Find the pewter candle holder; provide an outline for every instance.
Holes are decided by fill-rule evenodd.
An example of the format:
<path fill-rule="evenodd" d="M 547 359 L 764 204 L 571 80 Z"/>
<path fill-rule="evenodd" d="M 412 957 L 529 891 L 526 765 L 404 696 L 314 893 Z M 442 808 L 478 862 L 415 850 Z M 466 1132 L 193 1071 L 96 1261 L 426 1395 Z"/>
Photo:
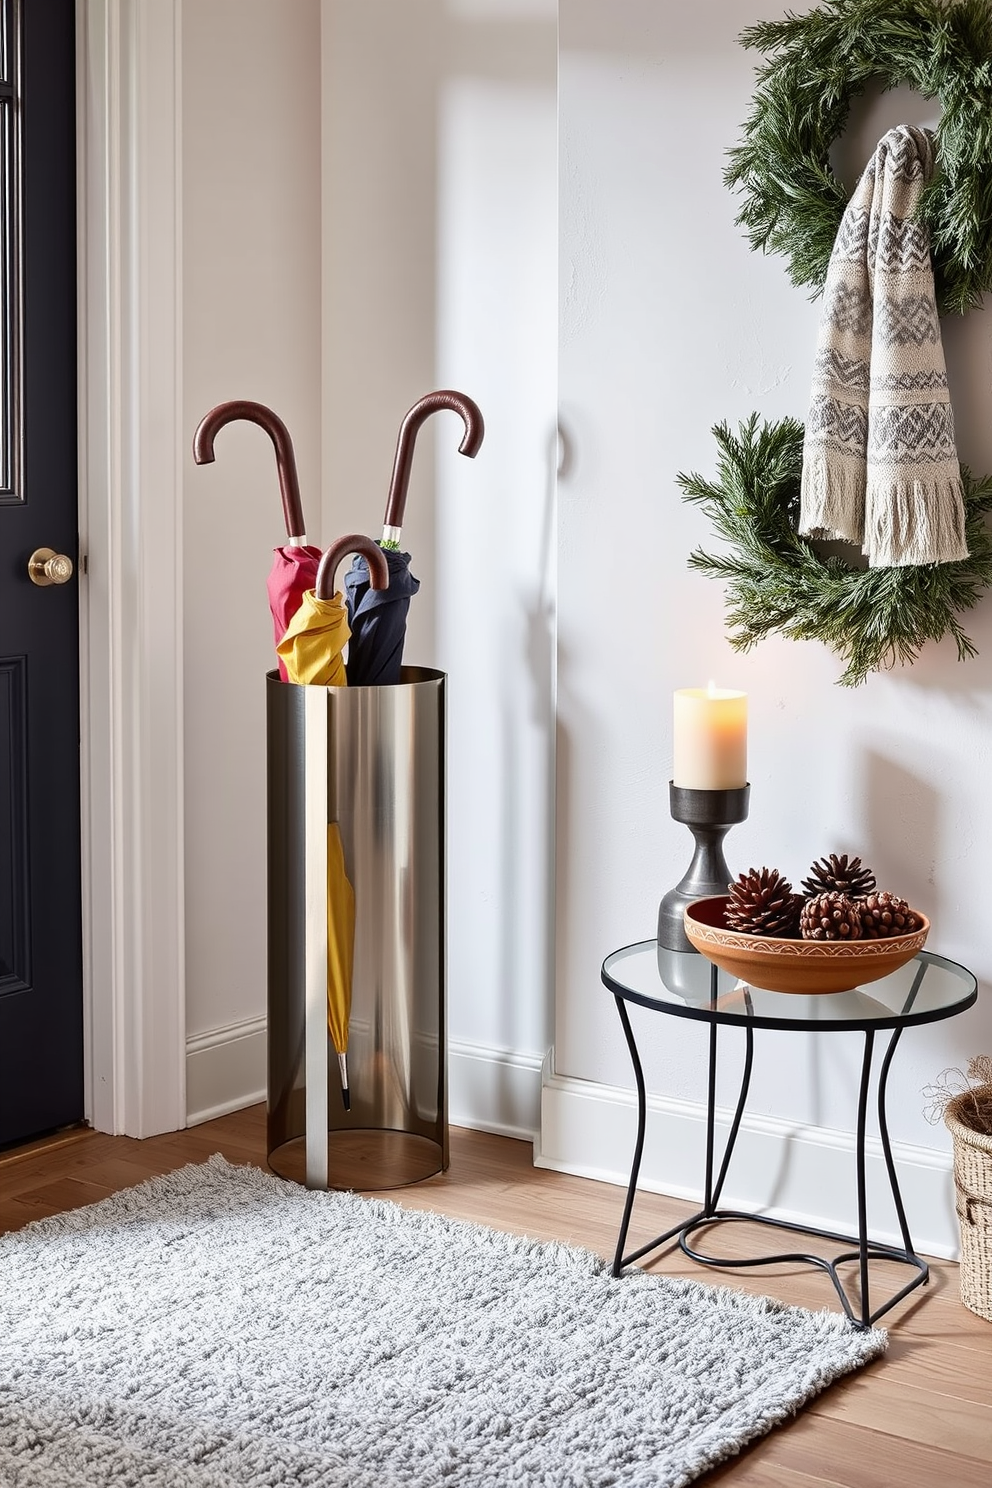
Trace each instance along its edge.
<path fill-rule="evenodd" d="M 723 840 L 730 827 L 747 819 L 749 806 L 749 784 L 733 789 L 715 790 L 680 787 L 670 781 L 670 806 L 672 818 L 688 827 L 695 841 L 695 851 L 687 872 L 676 886 L 663 896 L 659 909 L 657 938 L 659 946 L 672 950 L 695 951 L 684 931 L 684 909 L 693 899 L 727 894 L 732 876 L 723 853 Z"/>

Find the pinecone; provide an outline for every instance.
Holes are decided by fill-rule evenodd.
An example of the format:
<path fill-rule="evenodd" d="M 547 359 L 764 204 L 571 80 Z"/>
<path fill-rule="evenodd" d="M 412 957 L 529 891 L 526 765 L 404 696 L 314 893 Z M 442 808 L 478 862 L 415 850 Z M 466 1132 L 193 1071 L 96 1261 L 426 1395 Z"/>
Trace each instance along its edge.
<path fill-rule="evenodd" d="M 790 938 L 797 936 L 799 913 L 803 901 L 801 896 L 793 892 L 792 885 L 777 870 L 763 867 L 739 875 L 737 881 L 728 886 L 729 897 L 724 914 L 726 926 L 736 931 L 758 936 Z"/>
<path fill-rule="evenodd" d="M 800 918 L 800 933 L 802 938 L 807 940 L 852 941 L 860 939 L 862 935 L 860 903 L 853 900 L 846 894 L 838 892 L 826 892 L 814 896 L 806 900 L 802 907 Z"/>
<path fill-rule="evenodd" d="M 865 938 L 877 939 L 909 934 L 920 928 L 922 922 L 906 901 L 888 892 L 870 893 L 858 903 L 862 926 L 862 933 Z"/>
<path fill-rule="evenodd" d="M 810 897 L 829 892 L 842 893 L 853 899 L 860 898 L 876 889 L 876 878 L 871 869 L 862 866 L 859 856 L 849 860 L 847 854 L 839 856 L 832 854 L 827 858 L 814 862 L 810 870 L 810 876 L 802 881 L 803 888 Z"/>

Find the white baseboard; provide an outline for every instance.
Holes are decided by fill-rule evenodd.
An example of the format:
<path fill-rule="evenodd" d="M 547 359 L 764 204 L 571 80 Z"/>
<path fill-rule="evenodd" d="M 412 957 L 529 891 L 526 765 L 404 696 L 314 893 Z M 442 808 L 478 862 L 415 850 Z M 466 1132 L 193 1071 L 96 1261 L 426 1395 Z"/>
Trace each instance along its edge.
<path fill-rule="evenodd" d="M 541 1077 L 543 1061 L 539 1056 L 458 1041 L 449 1041 L 448 1060 L 449 1118 L 452 1124 L 532 1141 L 537 1138 L 541 1116 Z"/>
<path fill-rule="evenodd" d="M 448 1052 L 449 1114 L 450 1123 L 532 1141 L 537 1135 L 540 1120 L 542 1060 L 539 1056 L 452 1040 Z M 192 1126 L 266 1099 L 266 1018 L 260 1017 L 213 1030 L 189 1039 L 186 1046 L 187 1124 Z"/>
<path fill-rule="evenodd" d="M 853 1134 L 745 1114 L 721 1202 L 724 1207 L 756 1212 L 850 1234 L 857 1231 L 855 1143 Z M 540 1134 L 535 1146 L 535 1165 L 626 1186 L 636 1134 L 635 1092 L 555 1074 L 552 1050 L 543 1069 Z M 638 1187 L 701 1203 L 705 1139 L 704 1105 L 649 1095 L 644 1150 Z M 953 1199 L 951 1155 L 903 1143 L 893 1143 L 893 1157 L 911 1235 L 918 1254 L 955 1259 L 958 1254 L 958 1231 Z M 866 1141 L 869 1231 L 873 1239 L 902 1245 L 879 1139 Z M 717 1154 L 729 1127 L 732 1111 L 717 1109 Z M 650 1238 L 638 1229 L 635 1203 L 628 1247 Z M 618 1225 L 623 1202 L 618 1194 Z"/>
<path fill-rule="evenodd" d="M 451 1040 L 448 1053 L 449 1119 L 454 1124 L 534 1142 L 535 1165 L 625 1186 L 637 1127 L 634 1092 L 555 1074 L 551 1053 L 543 1063 L 536 1055 Z M 851 1233 L 856 1229 L 854 1137 L 851 1133 L 797 1125 L 773 1118 L 745 1115 L 722 1202 L 731 1207 Z M 263 1016 L 211 1031 L 187 1040 L 188 1125 L 195 1125 L 266 1099 L 266 1021 Z M 651 1096 L 639 1188 L 700 1203 L 706 1115 L 701 1104 Z M 920 1254 L 956 1259 L 959 1243 L 949 1154 L 896 1142 L 893 1154 L 911 1234 Z M 869 1137 L 866 1148 L 870 1231 L 879 1241 L 900 1243 L 879 1140 Z M 718 1142 L 725 1136 L 732 1113 L 722 1108 L 717 1111 Z M 636 1205 L 630 1242 L 638 1235 Z"/>
<path fill-rule="evenodd" d="M 186 1045 L 187 1126 L 196 1125 L 265 1100 L 266 1088 L 267 1021 L 264 1016 L 239 1022 L 189 1038 Z"/>

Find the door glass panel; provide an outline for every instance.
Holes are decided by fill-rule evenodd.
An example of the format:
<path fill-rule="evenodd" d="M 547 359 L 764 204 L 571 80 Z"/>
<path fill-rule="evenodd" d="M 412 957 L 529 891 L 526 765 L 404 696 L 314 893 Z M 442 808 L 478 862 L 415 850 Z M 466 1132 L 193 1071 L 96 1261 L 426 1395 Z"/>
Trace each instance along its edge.
<path fill-rule="evenodd" d="M 18 73 L 16 36 L 21 0 L 0 0 L 0 504 L 19 504 L 23 498 L 19 488 L 20 410 L 20 293 L 18 268 L 20 256 L 21 222 Z"/>

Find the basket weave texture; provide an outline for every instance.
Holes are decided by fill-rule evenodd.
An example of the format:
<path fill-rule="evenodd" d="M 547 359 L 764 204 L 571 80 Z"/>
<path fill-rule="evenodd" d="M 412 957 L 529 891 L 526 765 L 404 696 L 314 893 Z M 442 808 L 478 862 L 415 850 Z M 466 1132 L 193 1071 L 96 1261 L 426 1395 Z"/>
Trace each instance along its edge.
<path fill-rule="evenodd" d="M 975 1097 L 992 1099 L 992 1085 L 964 1093 L 951 1099 L 945 1109 L 944 1119 L 952 1135 L 956 1207 L 959 1219 L 961 1236 L 960 1279 L 961 1299 L 965 1306 L 983 1318 L 992 1321 L 992 1134 L 979 1132 L 962 1120 L 975 1106 Z"/>

